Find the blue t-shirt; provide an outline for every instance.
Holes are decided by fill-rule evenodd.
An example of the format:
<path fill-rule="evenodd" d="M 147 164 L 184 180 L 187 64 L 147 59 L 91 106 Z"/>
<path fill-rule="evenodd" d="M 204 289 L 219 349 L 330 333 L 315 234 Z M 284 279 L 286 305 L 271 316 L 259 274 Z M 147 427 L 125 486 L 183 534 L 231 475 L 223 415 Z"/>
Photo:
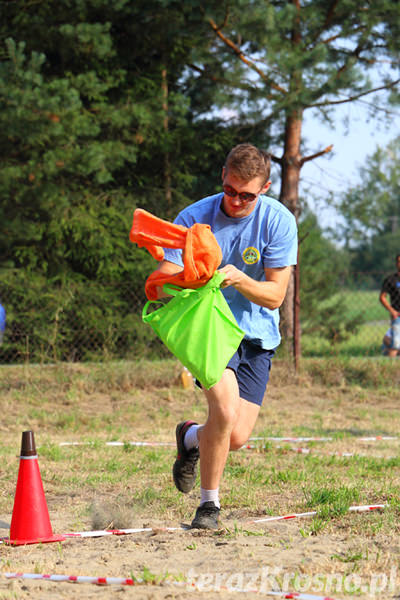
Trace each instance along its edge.
<path fill-rule="evenodd" d="M 261 196 L 251 214 L 241 218 L 228 217 L 221 208 L 223 192 L 200 200 L 182 210 L 176 218 L 175 223 L 190 227 L 195 223 L 209 224 L 221 248 L 223 257 L 219 268 L 231 263 L 254 280 L 265 281 L 265 268 L 275 268 L 293 265 L 297 263 L 297 228 L 294 216 L 281 202 L 266 196 Z M 279 331 L 279 309 L 272 310 L 255 304 L 246 298 L 231 285 L 222 291 L 240 327 L 245 333 L 245 339 L 265 349 L 274 349 L 279 345 L 281 337 Z M 165 248 L 165 259 L 176 264 L 183 266 L 180 250 Z"/>

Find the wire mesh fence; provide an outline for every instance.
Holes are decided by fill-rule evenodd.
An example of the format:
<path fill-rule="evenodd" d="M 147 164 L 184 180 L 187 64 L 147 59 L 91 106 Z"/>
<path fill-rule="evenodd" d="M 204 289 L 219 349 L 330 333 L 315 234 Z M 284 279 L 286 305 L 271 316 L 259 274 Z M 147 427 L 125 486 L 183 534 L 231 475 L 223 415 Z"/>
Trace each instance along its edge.
<path fill-rule="evenodd" d="M 119 284 L 91 282 L 70 283 L 63 285 L 45 285 L 41 282 L 26 282 L 23 293 L 20 285 L 14 289 L 9 285 L 0 285 L 0 301 L 6 312 L 6 324 L 0 351 L 0 364 L 29 362 L 96 361 L 119 359 L 134 359 L 138 357 L 160 357 L 168 353 L 149 328 L 142 323 L 141 312 L 146 300 L 143 293 L 137 290 L 129 283 L 123 285 Z"/>
<path fill-rule="evenodd" d="M 6 313 L 6 323 L 0 347 L 0 364 L 31 362 L 129 360 L 169 356 L 168 352 L 149 327 L 142 322 L 141 315 L 146 299 L 141 286 L 94 282 L 43 287 L 33 283 L 26 282 L 23 293 L 0 283 L 0 302 Z M 302 356 L 381 356 L 383 339 L 390 325 L 389 314 L 379 302 L 379 288 L 378 281 L 383 279 L 385 273 L 351 273 L 339 286 L 332 305 L 332 298 L 313 315 L 306 311 L 307 299 L 303 300 L 304 308 L 300 308 L 301 338 Z"/>

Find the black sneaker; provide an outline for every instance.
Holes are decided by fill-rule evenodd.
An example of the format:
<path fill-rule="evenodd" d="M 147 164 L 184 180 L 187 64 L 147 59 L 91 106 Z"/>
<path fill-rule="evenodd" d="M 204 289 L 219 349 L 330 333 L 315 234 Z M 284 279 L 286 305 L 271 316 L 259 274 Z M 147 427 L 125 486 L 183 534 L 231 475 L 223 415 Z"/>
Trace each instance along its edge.
<path fill-rule="evenodd" d="M 195 485 L 197 473 L 197 465 L 200 455 L 198 447 L 188 450 L 187 451 L 184 445 L 184 436 L 190 426 L 198 424 L 192 421 L 191 421 L 186 421 L 177 425 L 176 429 L 177 457 L 173 466 L 173 478 L 177 489 L 183 493 L 187 493 L 191 491 Z"/>
<path fill-rule="evenodd" d="M 197 508 L 195 516 L 191 524 L 191 528 L 206 529 L 219 529 L 218 521 L 220 512 L 220 509 L 216 507 L 213 501 L 207 501 L 201 505 Z"/>

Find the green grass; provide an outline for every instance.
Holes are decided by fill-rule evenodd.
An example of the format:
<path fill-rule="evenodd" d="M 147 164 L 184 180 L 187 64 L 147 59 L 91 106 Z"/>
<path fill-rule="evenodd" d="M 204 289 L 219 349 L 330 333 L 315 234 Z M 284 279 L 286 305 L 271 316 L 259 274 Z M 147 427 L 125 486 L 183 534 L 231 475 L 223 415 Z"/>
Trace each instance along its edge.
<path fill-rule="evenodd" d="M 370 290 L 366 291 L 360 290 L 343 290 L 337 295 L 344 299 L 347 316 L 354 316 L 360 312 L 361 312 L 366 322 L 367 321 L 388 321 L 388 312 L 379 301 L 380 290 Z"/>
<path fill-rule="evenodd" d="M 304 334 L 301 338 L 302 351 L 304 356 L 324 356 L 359 357 L 372 356 L 377 357 L 381 356 L 382 339 L 390 324 L 389 314 L 379 301 L 379 290 L 367 291 L 355 291 L 345 290 L 340 292 L 337 297 L 345 300 L 345 313 L 342 318 L 353 318 L 360 314 L 364 323 L 358 328 L 357 333 L 353 334 L 346 340 L 335 343 L 316 334 Z"/>

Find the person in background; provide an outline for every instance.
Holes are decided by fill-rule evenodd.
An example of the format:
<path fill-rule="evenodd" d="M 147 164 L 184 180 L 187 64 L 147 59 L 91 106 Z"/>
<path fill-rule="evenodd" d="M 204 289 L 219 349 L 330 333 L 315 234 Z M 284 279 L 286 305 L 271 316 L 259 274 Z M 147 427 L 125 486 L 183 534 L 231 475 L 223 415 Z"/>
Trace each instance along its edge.
<path fill-rule="evenodd" d="M 273 355 L 280 342 L 279 321 L 279 309 L 284 299 L 292 270 L 297 260 L 297 228 L 294 216 L 282 203 L 265 195 L 270 185 L 270 155 L 250 144 L 240 144 L 232 149 L 226 159 L 222 172 L 223 192 L 212 195 L 190 205 L 180 212 L 174 222 L 189 228 L 196 223 L 209 224 L 221 248 L 223 258 L 218 270 L 225 274 L 222 291 L 241 329 L 245 331 L 245 336 L 226 368 L 220 381 L 208 390 L 203 390 L 208 406 L 208 417 L 203 425 L 190 420 L 179 423 L 176 428 L 177 457 L 173 466 L 173 478 L 177 489 L 183 493 L 189 493 L 196 483 L 197 463 L 200 458 L 200 504 L 191 524 L 192 528 L 217 529 L 220 511 L 219 488 L 229 451 L 239 449 L 248 439 L 256 422 L 266 390 Z M 183 269 L 181 250 L 165 249 L 165 257 L 158 267 L 164 274 L 175 274 Z M 157 294 L 162 297 L 163 293 L 160 287 Z"/>
<path fill-rule="evenodd" d="M 392 331 L 390 327 L 386 332 L 383 338 L 382 343 L 381 349 L 382 353 L 384 356 L 388 356 L 388 353 L 391 348 L 392 344 Z M 397 356 L 400 356 L 400 348 L 397 352 Z"/>
<path fill-rule="evenodd" d="M 0 303 L 0 345 L 1 345 L 3 341 L 6 323 L 6 312 L 3 306 Z"/>
<path fill-rule="evenodd" d="M 392 357 L 396 357 L 400 348 L 400 253 L 396 257 L 396 262 L 397 272 L 392 274 L 385 278 L 383 282 L 379 299 L 382 304 L 390 314 L 391 320 L 391 346 L 388 350 L 387 356 Z M 387 298 L 388 293 L 390 298 L 390 304 Z"/>

